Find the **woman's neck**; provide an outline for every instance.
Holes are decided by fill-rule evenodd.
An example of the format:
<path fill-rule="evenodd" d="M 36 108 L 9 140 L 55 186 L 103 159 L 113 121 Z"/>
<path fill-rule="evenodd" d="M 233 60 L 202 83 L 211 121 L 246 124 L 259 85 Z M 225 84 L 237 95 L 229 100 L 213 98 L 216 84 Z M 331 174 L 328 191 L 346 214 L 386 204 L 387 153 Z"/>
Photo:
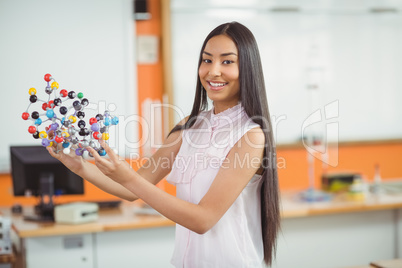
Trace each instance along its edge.
<path fill-rule="evenodd" d="M 219 103 L 215 102 L 213 103 L 214 107 L 214 114 L 218 114 L 224 111 L 237 105 L 238 103 L 239 102 L 235 103 L 221 103 L 221 102 Z"/>

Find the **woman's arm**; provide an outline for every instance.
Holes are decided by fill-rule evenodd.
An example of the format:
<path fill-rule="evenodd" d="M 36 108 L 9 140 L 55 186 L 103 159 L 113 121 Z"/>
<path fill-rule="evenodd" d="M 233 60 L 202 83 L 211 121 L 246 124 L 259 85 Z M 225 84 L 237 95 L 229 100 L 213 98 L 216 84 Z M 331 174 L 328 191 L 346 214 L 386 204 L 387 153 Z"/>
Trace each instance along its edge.
<path fill-rule="evenodd" d="M 260 167 L 262 162 L 265 139 L 261 128 L 256 128 L 246 133 L 231 150 L 222 165 L 210 188 L 206 194 L 198 204 L 194 204 L 180 199 L 167 193 L 155 186 L 139 174 L 132 169 L 128 169 L 121 165 L 117 155 L 105 145 L 105 149 L 109 152 L 110 160 L 101 158 L 94 150 L 90 149 L 95 157 L 95 163 L 103 173 L 111 178 L 139 197 L 152 207 L 163 215 L 175 222 L 191 230 L 200 234 L 204 233 L 214 226 L 230 207 L 250 180 Z M 247 165 L 239 165 L 235 163 L 240 160 L 248 159 Z"/>
<path fill-rule="evenodd" d="M 174 161 L 179 150 L 181 146 L 182 140 L 182 131 L 177 131 L 169 135 L 169 136 L 165 141 L 163 145 L 149 158 L 145 164 L 143 164 L 137 172 L 138 174 L 153 184 L 156 184 L 160 181 L 171 171 Z"/>
<path fill-rule="evenodd" d="M 74 152 L 68 154 L 60 153 L 62 152 L 56 153 L 54 152 L 52 147 L 46 147 L 51 156 L 57 159 L 73 172 L 82 178 L 88 181 L 104 191 L 123 199 L 130 201 L 134 201 L 136 197 L 132 192 L 128 190 L 120 184 L 112 180 L 100 171 L 96 166 L 80 157 L 81 156 L 76 156 Z"/>
<path fill-rule="evenodd" d="M 182 130 L 179 130 L 172 133 L 168 136 L 161 147 L 141 166 L 137 172 L 140 176 L 144 178 L 152 184 L 156 185 L 160 181 L 171 171 L 176 156 L 180 149 L 182 142 Z M 187 116 L 176 125 L 184 125 L 187 120 L 188 120 L 189 116 Z"/>
<path fill-rule="evenodd" d="M 101 172 L 98 167 L 80 157 L 76 156 L 74 151 L 67 155 L 63 153 L 55 153 L 51 147 L 47 147 L 47 149 L 52 156 L 60 161 L 73 172 L 102 190 L 117 197 L 130 201 L 134 201 L 139 198 L 132 192 L 120 184 L 111 179 Z M 154 153 L 150 159 L 136 172 L 153 184 L 157 183 L 165 177 L 170 172 L 172 165 L 181 145 L 181 131 L 176 131 L 167 138 L 161 148 Z M 129 164 L 122 158 L 120 162 L 128 168 Z M 183 124 L 186 119 L 185 117 L 179 124 Z"/>

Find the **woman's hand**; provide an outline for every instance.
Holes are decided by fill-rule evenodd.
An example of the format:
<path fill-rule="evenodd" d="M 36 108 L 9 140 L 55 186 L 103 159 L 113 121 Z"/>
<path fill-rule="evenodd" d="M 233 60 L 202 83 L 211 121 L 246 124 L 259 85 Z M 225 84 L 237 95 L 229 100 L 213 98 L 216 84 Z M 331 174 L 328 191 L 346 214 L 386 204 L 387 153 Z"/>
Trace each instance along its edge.
<path fill-rule="evenodd" d="M 104 140 L 99 140 L 100 145 L 104 148 L 106 152 L 109 157 L 109 159 L 100 156 L 97 151 L 90 147 L 86 147 L 89 153 L 91 153 L 95 159 L 95 164 L 103 174 L 115 181 L 121 184 L 127 181 L 130 173 L 134 171 L 127 162 L 113 151 Z"/>
<path fill-rule="evenodd" d="M 85 162 L 85 161 L 81 156 L 77 156 L 74 151 L 75 150 L 71 150 L 69 154 L 65 154 L 62 150 L 58 150 L 60 151 L 56 153 L 57 147 L 50 146 L 46 147 L 46 148 L 52 157 L 56 158 L 57 159 L 61 162 L 69 169 L 73 172 L 77 174 L 81 171 Z"/>

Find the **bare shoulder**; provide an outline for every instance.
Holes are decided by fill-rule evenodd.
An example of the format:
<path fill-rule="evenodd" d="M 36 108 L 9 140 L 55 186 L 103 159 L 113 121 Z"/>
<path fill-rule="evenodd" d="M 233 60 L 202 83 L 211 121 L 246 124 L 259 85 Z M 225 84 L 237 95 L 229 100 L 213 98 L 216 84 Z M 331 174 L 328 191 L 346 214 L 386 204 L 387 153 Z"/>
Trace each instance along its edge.
<path fill-rule="evenodd" d="M 246 132 L 244 136 L 248 138 L 248 139 L 254 143 L 262 145 L 266 144 L 265 143 L 265 136 L 263 130 L 260 128 L 262 127 L 256 127 L 251 129 L 247 132 Z"/>
<path fill-rule="evenodd" d="M 181 120 L 177 125 L 183 125 L 188 121 L 189 117 L 190 116 L 187 116 Z"/>
<path fill-rule="evenodd" d="M 255 127 L 246 132 L 238 142 L 236 147 L 250 148 L 259 149 L 264 148 L 265 144 L 265 136 L 263 130 L 259 127 Z"/>

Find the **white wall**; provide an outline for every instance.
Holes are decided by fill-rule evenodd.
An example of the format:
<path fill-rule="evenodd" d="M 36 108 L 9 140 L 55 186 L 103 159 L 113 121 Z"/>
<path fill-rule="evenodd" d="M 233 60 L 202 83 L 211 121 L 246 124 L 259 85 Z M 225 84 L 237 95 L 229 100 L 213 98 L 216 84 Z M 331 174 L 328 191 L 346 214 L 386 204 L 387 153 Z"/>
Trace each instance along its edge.
<path fill-rule="evenodd" d="M 362 0 L 350 1 L 344 0 L 340 1 L 265 1 L 261 0 L 239 1 L 200 1 L 172 0 L 173 70 L 175 104 L 182 108 L 186 115 L 190 113 L 194 96 L 199 50 L 206 35 L 219 24 L 234 20 L 244 24 L 253 32 L 259 45 L 263 65 L 270 111 L 274 118 L 275 135 L 278 143 L 294 142 L 300 139 L 303 131 L 317 135 L 321 134 L 330 141 L 337 141 L 389 139 L 402 137 L 402 109 L 400 103 L 402 96 L 402 53 L 400 49 L 402 45 L 402 17 L 400 12 L 375 13 L 370 11 L 372 7 L 402 8 L 401 1 L 366 1 Z M 305 125 L 310 115 L 318 109 L 324 119 L 308 127 Z M 277 12 L 272 10 L 279 7 L 299 7 L 299 12 Z M 316 82 L 319 87 L 318 91 L 307 90 L 307 85 Z M 328 123 L 333 123 L 325 134 Z"/>
<path fill-rule="evenodd" d="M 62 88 L 84 93 L 85 97 L 102 112 L 107 108 L 112 108 L 113 114 L 121 116 L 121 125 L 111 132 L 110 144 L 119 149 L 119 153 L 123 155 L 136 150 L 136 148 L 128 148 L 137 138 L 137 123 L 132 120 L 129 124 L 123 120 L 137 113 L 137 96 L 134 55 L 134 26 L 132 0 L 71 0 L 67 1 L 57 0 L 0 0 L 0 93 L 2 121 L 0 135 L 0 171 L 7 171 L 9 167 L 9 145 L 40 144 L 39 140 L 34 140 L 27 130 L 31 122 L 21 120 L 21 114 L 27 109 L 29 102 L 28 88 L 35 87 L 39 98 L 47 100 L 48 96 L 43 89 L 46 85 L 43 75 L 50 72 Z M 41 104 L 33 104 L 29 111 L 41 110 Z"/>

